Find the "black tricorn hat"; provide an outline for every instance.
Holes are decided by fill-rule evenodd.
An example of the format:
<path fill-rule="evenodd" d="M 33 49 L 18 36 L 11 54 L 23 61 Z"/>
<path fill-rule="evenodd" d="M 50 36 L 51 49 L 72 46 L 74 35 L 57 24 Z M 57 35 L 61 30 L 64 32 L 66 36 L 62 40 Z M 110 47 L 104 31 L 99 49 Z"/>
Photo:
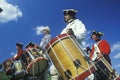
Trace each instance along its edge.
<path fill-rule="evenodd" d="M 91 38 L 92 40 L 92 35 L 97 35 L 95 36 L 100 37 L 104 35 L 102 32 L 98 32 L 94 30 L 92 32 Z"/>
<path fill-rule="evenodd" d="M 30 42 L 26 45 L 26 49 L 27 48 L 30 46 L 34 47 L 36 45 L 34 43 Z"/>
<path fill-rule="evenodd" d="M 17 45 L 15 46 L 18 46 L 22 48 L 23 46 L 23 44 L 19 42 L 15 44 Z"/>
<path fill-rule="evenodd" d="M 63 10 L 64 15 L 67 14 L 71 16 L 75 16 L 78 11 L 73 9 L 67 9 Z"/>

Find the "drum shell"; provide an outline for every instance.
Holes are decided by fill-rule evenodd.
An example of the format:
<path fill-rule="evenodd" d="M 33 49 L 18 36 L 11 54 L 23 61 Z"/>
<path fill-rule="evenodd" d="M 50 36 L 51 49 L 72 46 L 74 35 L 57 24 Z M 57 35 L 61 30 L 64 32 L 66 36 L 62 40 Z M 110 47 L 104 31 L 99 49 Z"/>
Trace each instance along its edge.
<path fill-rule="evenodd" d="M 77 43 L 76 39 L 73 38 L 75 37 L 70 37 L 72 36 L 65 34 L 64 34 L 57 36 L 57 37 L 50 41 L 50 42 L 46 47 L 47 52 L 53 62 L 59 73 L 61 77 L 65 80 L 69 79 L 67 77 L 66 79 L 65 73 L 66 71 L 70 71 L 71 75 L 71 77 L 75 79 L 76 78 L 78 77 L 88 70 L 89 67 L 88 64 L 87 60 L 86 60 L 84 55 L 82 51 Z M 80 64 L 79 67 L 77 67 L 74 65 L 74 61 L 77 61 L 75 60 L 79 60 Z M 84 77 L 88 76 L 88 74 L 86 75 L 84 75 Z M 72 60 L 71 58 L 72 56 Z"/>
<path fill-rule="evenodd" d="M 97 69 L 98 70 L 94 73 L 96 78 L 99 79 L 103 79 L 101 78 L 105 77 L 104 80 L 112 80 L 117 76 L 115 72 L 115 71 L 110 64 L 106 59 L 105 57 L 104 59 L 104 56 L 99 59 L 101 60 L 96 61 L 95 65 Z"/>
<path fill-rule="evenodd" d="M 48 61 L 44 58 L 42 57 L 38 57 L 40 58 L 37 58 L 29 64 L 28 63 L 27 70 L 28 74 L 31 76 L 37 76 L 43 73 L 46 69 L 48 65 Z"/>
<path fill-rule="evenodd" d="M 31 48 L 33 49 L 27 49 L 25 53 L 22 55 L 22 59 L 24 63 L 26 66 L 26 70 L 28 73 L 28 75 L 32 76 L 36 76 L 42 74 L 46 69 L 48 65 L 48 63 L 47 59 L 42 56 L 41 51 L 36 48 Z M 34 51 L 36 51 L 37 55 L 37 57 L 33 55 Z M 29 60 L 28 61 L 28 59 L 29 59 Z"/>
<path fill-rule="evenodd" d="M 114 80 L 120 80 L 120 77 L 118 77 Z"/>

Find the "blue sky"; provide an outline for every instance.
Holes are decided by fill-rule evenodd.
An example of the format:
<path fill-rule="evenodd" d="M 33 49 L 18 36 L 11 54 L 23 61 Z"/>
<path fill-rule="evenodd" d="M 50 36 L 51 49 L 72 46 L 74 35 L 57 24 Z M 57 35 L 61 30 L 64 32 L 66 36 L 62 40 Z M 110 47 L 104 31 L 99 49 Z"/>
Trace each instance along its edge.
<path fill-rule="evenodd" d="M 1 43 L 0 50 L 0 62 L 1 62 L 13 56 L 12 53 L 13 55 L 16 51 L 16 47 L 15 49 L 16 42 L 21 42 L 25 45 L 31 41 L 36 43 L 39 44 L 43 35 L 37 35 L 36 32 L 36 27 L 41 26 L 49 26 L 51 30 L 52 37 L 54 37 L 60 34 L 60 33 L 65 26 L 66 24 L 64 23 L 62 10 L 65 9 L 71 8 L 79 10 L 78 11 L 77 18 L 79 18 L 84 24 L 85 25 L 88 32 L 86 39 L 86 43 L 88 44 L 92 44 L 93 42 L 90 38 L 90 34 L 88 33 L 92 30 L 95 30 L 103 32 L 105 34 L 102 38 L 107 40 L 110 43 L 112 51 L 110 55 L 112 62 L 113 67 L 120 73 L 120 40 L 119 36 L 120 32 L 120 0 L 75 0 L 77 1 L 73 0 L 0 0 L 0 6 L 3 10 L 2 14 L 1 12 L 0 15 L 0 45 Z"/>

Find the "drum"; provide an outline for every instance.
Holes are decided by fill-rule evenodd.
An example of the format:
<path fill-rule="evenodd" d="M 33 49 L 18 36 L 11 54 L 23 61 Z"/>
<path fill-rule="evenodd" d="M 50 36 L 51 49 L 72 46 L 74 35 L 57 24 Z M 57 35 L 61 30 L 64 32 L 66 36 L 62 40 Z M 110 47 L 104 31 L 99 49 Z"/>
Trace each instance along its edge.
<path fill-rule="evenodd" d="M 36 76 L 44 72 L 48 65 L 48 60 L 47 59 L 43 57 L 41 52 L 42 52 L 40 49 L 36 48 L 30 48 L 32 49 L 27 49 L 27 51 L 23 54 L 22 55 L 22 59 L 26 67 L 26 70 L 30 76 Z"/>
<path fill-rule="evenodd" d="M 95 65 L 97 69 L 97 71 L 93 74 L 95 74 L 95 78 L 99 80 L 102 80 L 100 79 L 104 80 L 117 80 L 115 78 L 120 76 L 116 73 L 116 72 L 108 62 L 103 56 L 102 58 L 95 63 Z M 104 79 L 103 78 L 104 76 Z"/>
<path fill-rule="evenodd" d="M 96 70 L 94 66 L 92 64 L 88 63 L 87 59 L 85 59 L 85 54 L 84 56 L 83 52 L 79 46 L 78 42 L 77 41 L 73 36 L 66 34 L 62 34 L 58 36 L 53 39 L 47 44 L 46 48 L 47 52 L 53 63 L 58 71 L 59 74 L 63 80 L 74 80 L 72 79 L 80 80 L 84 80 L 85 78 Z"/>
<path fill-rule="evenodd" d="M 120 80 L 120 74 L 118 78 L 117 76 L 114 80 Z"/>
<path fill-rule="evenodd" d="M 12 58 L 5 60 L 3 63 L 6 74 L 7 75 L 11 75 L 12 73 L 12 67 L 11 69 L 13 60 Z"/>
<path fill-rule="evenodd" d="M 12 71 L 12 75 L 13 79 L 21 79 L 25 77 L 27 73 L 26 73 L 24 64 L 23 64 L 22 60 L 15 60 L 14 62 L 13 60 Z"/>

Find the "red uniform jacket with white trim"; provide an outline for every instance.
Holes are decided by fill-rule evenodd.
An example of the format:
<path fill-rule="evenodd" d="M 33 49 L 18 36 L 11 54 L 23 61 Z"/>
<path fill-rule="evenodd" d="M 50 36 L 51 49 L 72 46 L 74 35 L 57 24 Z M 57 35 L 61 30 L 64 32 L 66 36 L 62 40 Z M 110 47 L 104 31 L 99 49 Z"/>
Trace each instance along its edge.
<path fill-rule="evenodd" d="M 110 64 L 111 62 L 109 55 L 111 51 L 109 43 L 105 40 L 101 40 L 99 44 L 98 43 L 98 47 L 99 49 L 101 54 L 106 55 L 106 57 L 105 57 Z M 92 50 L 90 54 L 90 58 L 91 60 L 94 53 L 94 44 L 92 47 Z"/>

